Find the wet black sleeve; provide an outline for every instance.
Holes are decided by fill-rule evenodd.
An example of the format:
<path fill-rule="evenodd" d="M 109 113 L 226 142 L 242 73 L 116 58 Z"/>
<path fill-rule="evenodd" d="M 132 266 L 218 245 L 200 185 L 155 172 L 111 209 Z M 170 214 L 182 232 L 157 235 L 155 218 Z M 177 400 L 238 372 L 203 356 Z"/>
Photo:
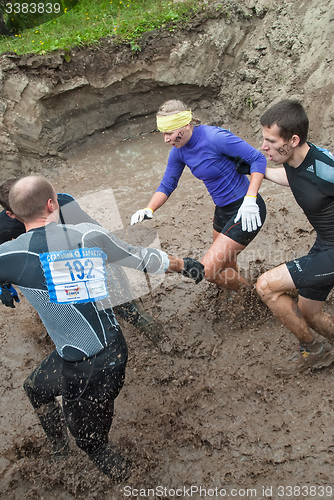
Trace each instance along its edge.
<path fill-rule="evenodd" d="M 24 224 L 17 220 L 10 218 L 6 213 L 4 209 L 0 214 L 0 244 L 11 240 L 16 238 L 25 232 L 25 228 Z"/>
<path fill-rule="evenodd" d="M 134 246 L 123 241 L 116 237 L 116 236 L 100 226 L 95 228 L 89 225 L 87 226 L 83 225 L 76 228 L 82 232 L 82 236 L 81 241 L 84 247 L 97 247 L 101 249 L 106 253 L 108 262 L 123 267 L 127 267 L 154 274 L 162 274 L 167 271 L 169 264 L 169 259 L 167 254 L 163 251 L 155 248 Z"/>
<path fill-rule="evenodd" d="M 63 193 L 58 193 L 57 197 L 60 209 L 60 223 L 65 224 L 78 224 L 83 222 L 87 222 L 99 225 L 96 221 L 87 214 L 79 205 L 71 195 Z"/>

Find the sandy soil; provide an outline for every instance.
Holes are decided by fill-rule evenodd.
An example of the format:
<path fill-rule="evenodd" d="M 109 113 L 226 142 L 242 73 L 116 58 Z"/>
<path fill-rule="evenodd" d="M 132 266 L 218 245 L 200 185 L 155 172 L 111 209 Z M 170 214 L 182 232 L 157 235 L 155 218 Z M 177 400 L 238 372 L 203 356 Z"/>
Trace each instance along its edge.
<path fill-rule="evenodd" d="M 101 475 L 72 441 L 70 458 L 59 462 L 52 461 L 48 443 L 22 388 L 25 377 L 53 348 L 37 315 L 23 299 L 15 310 L 1 308 L 0 347 L 1 384 L 0 431 L 0 498 L 8 500 L 37 499 L 44 500 L 101 499 L 146 498 L 188 498 L 190 493 L 175 490 L 193 487 L 206 489 L 206 496 L 193 489 L 191 498 L 220 498 L 224 495 L 236 498 L 332 498 L 331 490 L 334 446 L 332 427 L 333 410 L 332 367 L 283 381 L 274 375 L 273 366 L 282 363 L 297 345 L 294 339 L 272 316 L 258 298 L 253 288 L 243 290 L 238 294 L 219 290 L 205 281 L 196 286 L 192 281 L 170 274 L 155 290 L 140 299 L 143 306 L 165 325 L 165 340 L 156 347 L 127 323 L 121 322 L 128 344 L 130 354 L 125 385 L 116 403 L 116 411 L 110 437 L 134 462 L 133 473 L 126 483 L 117 486 Z M 288 189 L 278 188 L 265 181 L 261 191 L 268 208 L 267 220 L 261 233 L 242 255 L 239 263 L 253 285 L 260 272 L 296 255 L 304 254 L 315 236 Z M 210 244 L 213 206 L 209 196 L 190 175 L 181 183 L 179 197 L 165 205 L 152 221 L 145 223 L 158 231 L 162 248 L 173 255 L 201 257 Z M 57 189 L 71 192 L 75 195 L 94 191 L 97 181 L 93 171 L 83 174 L 80 184 L 74 182 L 77 174 L 70 169 L 54 179 Z M 118 202 L 123 224 L 127 225 L 133 210 L 120 192 Z M 95 208 L 91 214 L 97 218 L 107 216 Z M 325 307 L 333 311 L 333 298 Z"/>

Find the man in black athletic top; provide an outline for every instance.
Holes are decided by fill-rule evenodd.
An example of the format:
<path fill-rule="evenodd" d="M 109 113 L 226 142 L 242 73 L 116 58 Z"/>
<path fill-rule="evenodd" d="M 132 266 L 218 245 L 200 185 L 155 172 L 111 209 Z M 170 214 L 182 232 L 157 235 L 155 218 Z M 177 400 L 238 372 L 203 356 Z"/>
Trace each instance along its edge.
<path fill-rule="evenodd" d="M 162 339 L 164 330 L 160 322 L 156 321 L 145 311 L 141 308 L 135 300 L 128 300 L 131 295 L 130 286 L 126 274 L 122 269 L 108 266 L 109 278 L 113 283 L 112 287 L 114 294 L 113 300 L 114 308 L 114 312 L 123 319 L 136 327 L 152 341 L 156 343 Z M 4 209 L 0 214 L 0 244 L 14 239 L 25 232 L 25 228 L 24 224 L 16 219 L 9 204 L 8 197 L 10 188 L 17 179 L 9 179 L 0 186 L 0 203 Z M 58 192 L 57 196 L 59 207 L 59 223 L 76 224 L 84 222 L 98 223 L 82 210 L 73 197 L 68 194 Z M 11 294 L 6 287 L 1 286 L 0 300 L 9 307 L 15 307 L 14 302 L 18 298 L 15 294 L 15 290 L 11 289 Z"/>
<path fill-rule="evenodd" d="M 24 223 L 26 232 L 17 238 L 0 245 L 0 282 L 8 281 L 16 285 L 38 313 L 56 348 L 28 377 L 24 383 L 24 388 L 52 445 L 54 453 L 59 457 L 67 454 L 67 427 L 75 439 L 77 444 L 101 471 L 116 481 L 124 479 L 129 469 L 129 463 L 107 442 L 113 416 L 114 401 L 123 385 L 127 358 L 127 346 L 114 314 L 108 293 L 105 266 L 107 261 L 116 266 L 123 266 L 150 273 L 178 272 L 193 279 L 197 284 L 204 276 L 204 267 L 196 260 L 173 257 L 158 249 L 136 247 L 123 242 L 99 225 L 87 222 L 76 225 L 58 225 L 58 206 L 57 195 L 52 185 L 43 177 L 31 176 L 19 179 L 11 188 L 9 195 L 9 204 L 18 219 Z M 56 398 L 62 396 L 63 408 L 58 404 Z"/>
<path fill-rule="evenodd" d="M 290 186 L 294 196 L 317 234 L 316 240 L 308 254 L 281 265 L 265 273 L 258 279 L 257 290 L 262 299 L 285 326 L 296 336 L 300 343 L 299 351 L 289 360 L 287 366 L 276 369 L 276 373 L 285 376 L 330 365 L 334 360 L 334 350 L 323 339 L 314 335 L 312 329 L 332 343 L 334 342 L 334 318 L 323 312 L 323 305 L 334 284 L 334 158 L 332 154 L 307 142 L 308 118 L 304 109 L 298 101 L 284 100 L 269 108 L 260 119 L 263 130 L 263 143 L 262 148 L 276 164 L 284 164 L 279 168 L 267 168 L 265 178 L 283 186 Z M 298 288 L 298 305 L 287 293 Z"/>

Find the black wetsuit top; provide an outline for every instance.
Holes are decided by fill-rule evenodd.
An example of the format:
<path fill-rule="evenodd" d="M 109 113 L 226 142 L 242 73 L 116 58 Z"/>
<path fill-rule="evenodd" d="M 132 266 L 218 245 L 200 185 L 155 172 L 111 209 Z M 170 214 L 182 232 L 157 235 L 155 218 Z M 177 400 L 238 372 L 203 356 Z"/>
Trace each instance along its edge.
<path fill-rule="evenodd" d="M 6 242 L 0 246 L 0 282 L 8 281 L 18 286 L 22 293 L 39 314 L 60 356 L 69 361 L 74 361 L 93 356 L 102 350 L 117 334 L 118 326 L 108 294 L 105 260 L 115 265 L 127 267 L 158 274 L 165 273 L 170 262 L 166 253 L 156 249 L 135 247 L 122 241 L 100 226 L 89 223 L 75 225 L 63 225 L 52 222 L 45 226 L 28 231 L 14 240 Z"/>
<path fill-rule="evenodd" d="M 59 222 L 70 224 L 78 224 L 82 222 L 98 223 L 83 211 L 71 195 L 63 193 L 58 193 L 57 198 L 59 205 Z M 7 215 L 4 209 L 0 214 L 0 244 L 15 238 L 26 232 L 24 224 L 16 219 L 13 219 Z"/>
<path fill-rule="evenodd" d="M 310 148 L 304 160 L 299 167 L 295 168 L 286 163 L 284 165 L 289 183 L 290 187 L 297 202 L 304 212 L 309 221 L 317 233 L 319 240 L 323 243 L 329 245 L 334 245 L 334 158 L 332 154 L 325 150 L 321 150 L 309 142 Z"/>

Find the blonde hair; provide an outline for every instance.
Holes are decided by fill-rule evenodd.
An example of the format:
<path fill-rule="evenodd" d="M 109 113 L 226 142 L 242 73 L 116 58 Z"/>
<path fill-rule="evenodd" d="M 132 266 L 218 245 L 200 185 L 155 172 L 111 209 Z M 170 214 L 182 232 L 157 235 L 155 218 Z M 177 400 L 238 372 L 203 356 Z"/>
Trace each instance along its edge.
<path fill-rule="evenodd" d="M 179 100 L 170 100 L 165 102 L 165 103 L 161 105 L 157 113 L 157 116 L 159 116 L 163 117 L 172 115 L 181 112 L 190 110 L 189 106 L 188 106 L 183 102 Z M 198 118 L 193 115 L 191 120 L 190 125 L 195 126 L 197 126 L 201 124 L 201 122 Z"/>

